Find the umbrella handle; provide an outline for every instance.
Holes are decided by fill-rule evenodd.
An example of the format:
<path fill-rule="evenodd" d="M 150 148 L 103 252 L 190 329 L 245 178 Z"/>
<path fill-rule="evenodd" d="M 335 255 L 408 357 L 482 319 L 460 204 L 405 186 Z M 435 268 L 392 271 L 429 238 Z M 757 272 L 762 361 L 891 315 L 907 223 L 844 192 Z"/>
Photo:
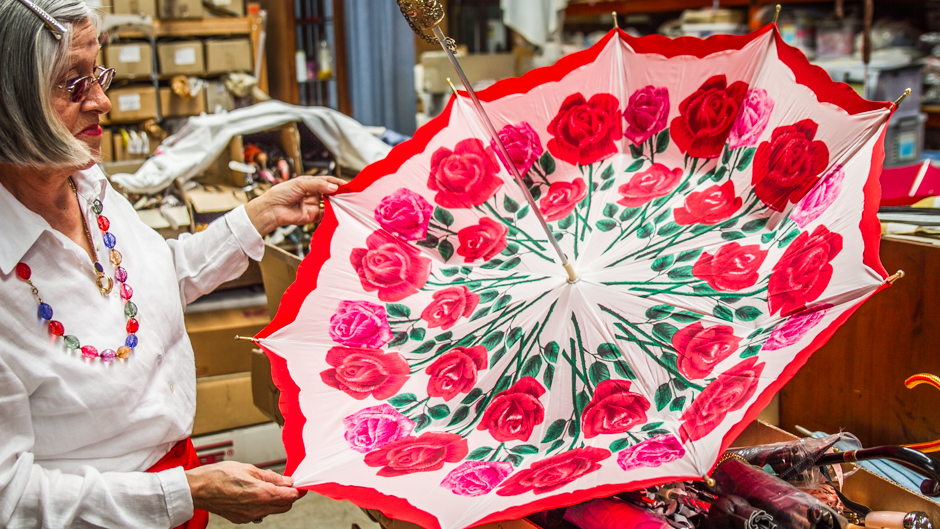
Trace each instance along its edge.
<path fill-rule="evenodd" d="M 926 494 L 932 496 L 940 495 L 937 484 L 940 483 L 940 462 L 933 458 L 919 451 L 904 446 L 883 446 L 871 448 L 825 454 L 814 465 L 822 466 L 876 459 L 888 459 L 896 461 L 908 467 L 929 478 L 922 483 L 921 490 Z"/>
<path fill-rule="evenodd" d="M 905 380 L 905 385 L 909 390 L 921 384 L 927 384 L 939 390 L 940 390 L 940 378 L 931 374 L 924 373 L 914 375 Z M 928 453 L 940 451 L 940 439 L 932 441 L 921 443 L 906 444 L 902 446 Z"/>

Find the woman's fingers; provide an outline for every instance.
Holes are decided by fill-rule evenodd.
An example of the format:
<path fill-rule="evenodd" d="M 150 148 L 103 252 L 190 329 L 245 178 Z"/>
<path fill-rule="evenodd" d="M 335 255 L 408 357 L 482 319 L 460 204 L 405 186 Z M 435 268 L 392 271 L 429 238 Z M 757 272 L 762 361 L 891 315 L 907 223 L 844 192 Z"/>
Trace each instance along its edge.
<path fill-rule="evenodd" d="M 304 495 L 304 491 L 300 491 L 291 487 L 293 480 L 268 470 L 262 470 L 250 465 L 233 462 L 223 462 L 187 471 L 194 506 L 219 515 L 235 523 L 246 523 L 270 514 L 287 512 L 295 501 Z"/>

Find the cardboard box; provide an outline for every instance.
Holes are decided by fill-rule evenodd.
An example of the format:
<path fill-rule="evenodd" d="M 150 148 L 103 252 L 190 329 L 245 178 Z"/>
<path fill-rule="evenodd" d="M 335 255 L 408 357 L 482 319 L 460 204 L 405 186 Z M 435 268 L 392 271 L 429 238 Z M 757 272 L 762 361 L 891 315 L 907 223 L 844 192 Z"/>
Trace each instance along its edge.
<path fill-rule="evenodd" d="M 199 19 L 205 16 L 203 5 L 201 0 L 159 0 L 158 5 L 158 10 L 159 18 L 164 19 L 190 19 L 192 18 Z"/>
<path fill-rule="evenodd" d="M 113 161 L 112 131 L 107 128 L 103 128 L 100 146 L 100 162 L 105 163 Z"/>
<path fill-rule="evenodd" d="M 235 109 L 235 101 L 233 95 L 228 91 L 223 83 L 218 81 L 210 81 L 204 89 L 206 100 L 206 111 L 211 114 L 216 113 L 221 110 L 227 111 L 231 111 Z"/>
<path fill-rule="evenodd" d="M 108 93 L 112 106 L 109 116 L 111 122 L 116 123 L 137 122 L 157 117 L 157 93 L 152 85 L 131 85 L 123 88 L 112 88 Z"/>
<path fill-rule="evenodd" d="M 252 364 L 252 342 L 235 340 L 235 336 L 253 336 L 271 321 L 265 306 L 247 308 L 227 309 L 193 313 L 186 313 L 184 317 L 187 331 L 195 354 L 196 376 L 200 377 L 230 374 L 250 371 Z"/>
<path fill-rule="evenodd" d="M 197 379 L 196 388 L 196 409 L 192 434 L 195 436 L 269 422 L 268 418 L 255 408 L 251 399 L 251 377 L 248 372 Z"/>
<path fill-rule="evenodd" d="M 133 174 L 143 165 L 144 160 L 115 161 L 102 163 L 102 168 L 106 175 L 110 176 L 121 173 Z"/>
<path fill-rule="evenodd" d="M 113 44 L 104 48 L 105 64 L 110 68 L 115 69 L 115 79 L 149 78 L 153 73 L 153 63 L 152 48 L 149 43 L 144 43 L 132 42 L 134 43 Z"/>
<path fill-rule="evenodd" d="M 213 10 L 208 7 L 204 7 L 205 11 L 207 17 L 224 16 L 230 16 L 229 13 L 239 17 L 245 16 L 245 0 L 207 0 L 213 5 L 221 11 L 225 13 L 214 13 Z"/>
<path fill-rule="evenodd" d="M 127 145 L 125 141 L 125 133 L 127 133 L 127 128 L 120 127 L 113 130 L 112 151 L 112 157 L 113 161 L 121 162 L 131 160 L 144 160 L 151 156 L 156 151 L 158 144 L 154 139 L 148 138 L 148 151 L 144 153 L 129 153 Z M 135 133 L 139 135 L 146 134 L 143 132 L 135 129 Z"/>
<path fill-rule="evenodd" d="M 280 391 L 274 383 L 272 377 L 270 360 L 263 351 L 256 349 L 252 352 L 251 382 L 253 403 L 264 415 L 282 427 L 285 421 L 279 406 Z"/>
<path fill-rule="evenodd" d="M 248 202 L 248 198 L 245 193 L 233 187 L 227 186 L 210 186 L 205 188 L 196 188 L 184 191 L 184 200 L 189 207 L 194 224 L 194 231 L 200 231 L 207 225 L 231 210 Z"/>
<path fill-rule="evenodd" d="M 214 39 L 205 41 L 205 57 L 207 74 L 212 75 L 235 71 L 252 72 L 253 52 L 249 38 L 240 39 Z"/>
<path fill-rule="evenodd" d="M 205 74 L 205 66 L 203 45 L 202 41 L 187 41 L 163 43 L 158 43 L 157 51 L 160 73 L 166 75 L 180 75 L 199 76 Z"/>
<path fill-rule="evenodd" d="M 227 149 L 222 151 L 216 161 L 207 168 L 201 180 L 204 184 L 225 185 L 240 187 L 245 185 L 245 174 L 229 168 L 229 161 L 244 162 L 243 145 L 254 141 L 261 143 L 275 144 L 279 146 L 285 155 L 293 159 L 295 167 L 299 170 L 302 166 L 299 132 L 296 123 L 292 122 L 272 129 L 243 136 L 234 136 Z"/>
<path fill-rule="evenodd" d="M 126 14 L 150 16 L 157 19 L 157 11 L 156 0 L 112 0 L 114 14 Z"/>
<path fill-rule="evenodd" d="M 205 91 L 201 90 L 194 96 L 188 99 L 184 99 L 176 94 L 168 87 L 164 87 L 159 89 L 161 107 L 161 111 L 164 118 L 173 117 L 180 117 L 197 116 L 206 111 L 206 98 Z"/>
<path fill-rule="evenodd" d="M 476 82 L 486 80 L 499 80 L 516 76 L 516 56 L 511 53 L 498 53 L 496 54 L 470 54 L 459 57 L 460 64 L 470 82 Z M 454 78 L 453 69 L 446 55 L 441 52 L 429 52 L 422 55 L 421 62 L 424 68 L 424 90 L 430 93 L 450 93 L 450 89 L 446 78 Z M 459 79 L 452 79 L 457 83 L 459 89 Z"/>
<path fill-rule="evenodd" d="M 185 206 L 175 206 L 156 209 L 138 210 L 138 214 L 142 221 L 165 238 L 176 238 L 179 234 L 189 232 L 191 224 L 189 209 Z"/>
<path fill-rule="evenodd" d="M 215 463 L 227 460 L 231 460 L 254 465 L 261 468 L 283 465 L 286 461 L 286 455 L 281 437 L 281 429 L 273 422 L 258 425 L 240 428 L 219 433 L 200 436 L 192 439 L 198 457 L 202 465 Z"/>

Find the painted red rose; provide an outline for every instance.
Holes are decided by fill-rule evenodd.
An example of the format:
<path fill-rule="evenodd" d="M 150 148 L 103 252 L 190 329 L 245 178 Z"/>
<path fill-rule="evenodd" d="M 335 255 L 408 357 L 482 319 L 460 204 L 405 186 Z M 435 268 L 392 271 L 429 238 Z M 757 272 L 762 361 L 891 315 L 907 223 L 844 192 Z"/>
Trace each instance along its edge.
<path fill-rule="evenodd" d="M 720 156 L 727 138 L 736 119 L 748 88 L 747 83 L 740 81 L 727 85 L 727 78 L 724 74 L 711 77 L 697 90 L 680 103 L 679 108 L 680 115 L 671 122 L 670 131 L 671 137 L 682 152 L 693 158 L 715 158 Z"/>
<path fill-rule="evenodd" d="M 399 353 L 385 353 L 376 349 L 337 347 L 330 348 L 326 357 L 326 362 L 334 368 L 320 372 L 321 380 L 329 386 L 341 390 L 359 401 L 371 396 L 379 401 L 396 395 L 409 377 L 410 367 Z"/>
<path fill-rule="evenodd" d="M 535 427 L 544 421 L 544 408 L 539 399 L 545 392 L 544 387 L 532 377 L 524 377 L 508 389 L 498 394 L 488 405 L 478 426 L 478 430 L 489 430 L 491 436 L 499 442 L 505 442 L 515 440 L 528 441 Z"/>
<path fill-rule="evenodd" d="M 547 493 L 558 489 L 580 478 L 601 468 L 600 462 L 612 456 L 610 450 L 592 447 L 585 447 L 572 450 L 533 462 L 529 468 L 518 472 L 505 481 L 497 491 L 498 496 L 513 496 L 531 492 L 537 495 Z"/>
<path fill-rule="evenodd" d="M 625 433 L 635 426 L 646 421 L 646 413 L 650 407 L 649 401 L 643 396 L 634 392 L 630 392 L 631 382 L 624 380 L 606 380 L 597 386 L 593 397 L 584 409 L 582 416 L 582 428 L 585 438 L 589 439 L 604 434 Z"/>
<path fill-rule="evenodd" d="M 767 255 L 768 251 L 761 249 L 760 245 L 751 245 L 743 246 L 736 242 L 729 242 L 718 249 L 714 255 L 704 252 L 693 266 L 692 274 L 696 277 L 705 281 L 715 290 L 727 292 L 739 291 L 754 286 L 759 278 L 759 270 Z"/>
<path fill-rule="evenodd" d="M 459 285 L 439 290 L 433 294 L 433 300 L 422 312 L 420 318 L 426 321 L 429 329 L 439 327 L 445 331 L 451 329 L 461 317 L 470 317 L 480 301 L 480 296 L 472 292 L 465 286 Z"/>
<path fill-rule="evenodd" d="M 589 165 L 619 152 L 615 143 L 623 137 L 623 127 L 618 98 L 610 94 L 596 94 L 586 101 L 582 94 L 577 93 L 567 97 L 556 115 L 548 126 L 548 131 L 553 137 L 548 143 L 548 149 L 555 158 L 577 165 Z"/>
<path fill-rule="evenodd" d="M 700 439 L 712 432 L 724 419 L 727 414 L 740 409 L 747 404 L 756 391 L 765 363 L 759 363 L 756 356 L 743 361 L 721 374 L 705 388 L 703 392 L 695 398 L 691 405 L 681 416 L 680 436 L 683 443 Z"/>
<path fill-rule="evenodd" d="M 621 205 L 631 208 L 640 206 L 660 197 L 665 196 L 671 192 L 678 186 L 684 172 L 681 168 L 671 169 L 662 164 L 655 163 L 647 170 L 634 174 L 630 181 L 620 186 L 617 192 L 623 197 L 616 202 Z"/>
<path fill-rule="evenodd" d="M 681 374 L 690 380 L 703 379 L 710 375 L 715 366 L 730 356 L 737 350 L 742 338 L 735 336 L 733 327 L 725 325 L 717 325 L 705 328 L 701 323 L 696 322 L 680 330 L 674 334 L 671 343 L 678 356 L 678 367 Z"/>
<path fill-rule="evenodd" d="M 350 256 L 350 261 L 359 276 L 363 289 L 368 292 L 378 291 L 378 298 L 385 303 L 399 301 L 419 291 L 426 283 L 430 272 L 431 260 L 421 255 L 418 249 L 381 230 L 371 233 L 367 240 L 368 249 L 354 248 Z"/>
<path fill-rule="evenodd" d="M 736 196 L 733 182 L 729 180 L 725 184 L 712 186 L 702 191 L 692 192 L 687 196 L 683 207 L 674 210 L 675 223 L 682 225 L 703 224 L 714 225 L 729 219 L 741 208 L 743 201 L 741 197 Z"/>
<path fill-rule="evenodd" d="M 364 462 L 371 467 L 381 467 L 375 475 L 385 477 L 395 477 L 420 472 L 430 472 L 439 470 L 447 463 L 455 463 L 461 461 L 469 452 L 467 440 L 456 434 L 433 432 L 427 432 L 418 437 L 412 436 L 397 440 L 365 455 Z"/>
<path fill-rule="evenodd" d="M 476 384 L 478 371 L 486 369 L 488 364 L 488 357 L 486 348 L 482 346 L 472 347 L 455 347 L 443 354 L 426 369 L 426 373 L 429 377 L 427 389 L 429 397 L 442 397 L 446 402 L 461 393 L 469 393 Z"/>
<path fill-rule="evenodd" d="M 577 177 L 571 183 L 560 181 L 551 183 L 548 190 L 539 202 L 539 208 L 546 220 L 550 222 L 562 219 L 570 215 L 576 206 L 587 194 L 587 188 L 583 178 Z"/>
<path fill-rule="evenodd" d="M 431 171 L 428 181 L 428 188 L 437 192 L 433 200 L 439 205 L 448 208 L 468 208 L 481 205 L 494 195 L 504 182 L 496 176 L 500 169 L 494 151 L 478 139 L 472 138 L 459 141 L 453 151 L 444 147 L 437 149 L 431 157 Z"/>
<path fill-rule="evenodd" d="M 783 211 L 789 202 L 797 203 L 814 187 L 829 164 L 829 150 L 825 142 L 813 140 L 819 127 L 814 121 L 807 119 L 791 125 L 778 127 L 772 132 L 771 139 L 760 144 L 755 153 L 752 172 L 752 183 L 756 194 L 764 204 L 776 211 Z"/>
<path fill-rule="evenodd" d="M 825 226 L 818 225 L 812 233 L 806 232 L 800 233 L 787 248 L 780 260 L 773 267 L 768 286 L 768 306 L 771 314 L 779 313 L 784 317 L 805 309 L 806 304 L 819 298 L 828 285 L 833 273 L 831 262 L 843 249 L 843 240 L 840 234 L 829 231 Z"/>
<path fill-rule="evenodd" d="M 469 263 L 479 259 L 486 261 L 501 253 L 507 245 L 506 236 L 508 228 L 499 222 L 484 216 L 478 224 L 461 229 L 458 233 L 459 244 L 456 253 L 464 258 L 465 263 Z"/>

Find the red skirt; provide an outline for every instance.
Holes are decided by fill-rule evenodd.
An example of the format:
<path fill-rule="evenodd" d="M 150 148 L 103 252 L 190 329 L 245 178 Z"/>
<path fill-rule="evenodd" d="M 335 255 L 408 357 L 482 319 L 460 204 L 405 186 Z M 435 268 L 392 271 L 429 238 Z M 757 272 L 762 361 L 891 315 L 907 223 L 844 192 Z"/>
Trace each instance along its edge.
<path fill-rule="evenodd" d="M 191 440 L 188 438 L 177 443 L 170 451 L 151 467 L 146 472 L 158 472 L 181 466 L 185 470 L 189 470 L 200 466 L 198 458 Z M 194 509 L 194 517 L 176 529 L 205 529 L 208 524 L 208 512 L 198 509 Z"/>

